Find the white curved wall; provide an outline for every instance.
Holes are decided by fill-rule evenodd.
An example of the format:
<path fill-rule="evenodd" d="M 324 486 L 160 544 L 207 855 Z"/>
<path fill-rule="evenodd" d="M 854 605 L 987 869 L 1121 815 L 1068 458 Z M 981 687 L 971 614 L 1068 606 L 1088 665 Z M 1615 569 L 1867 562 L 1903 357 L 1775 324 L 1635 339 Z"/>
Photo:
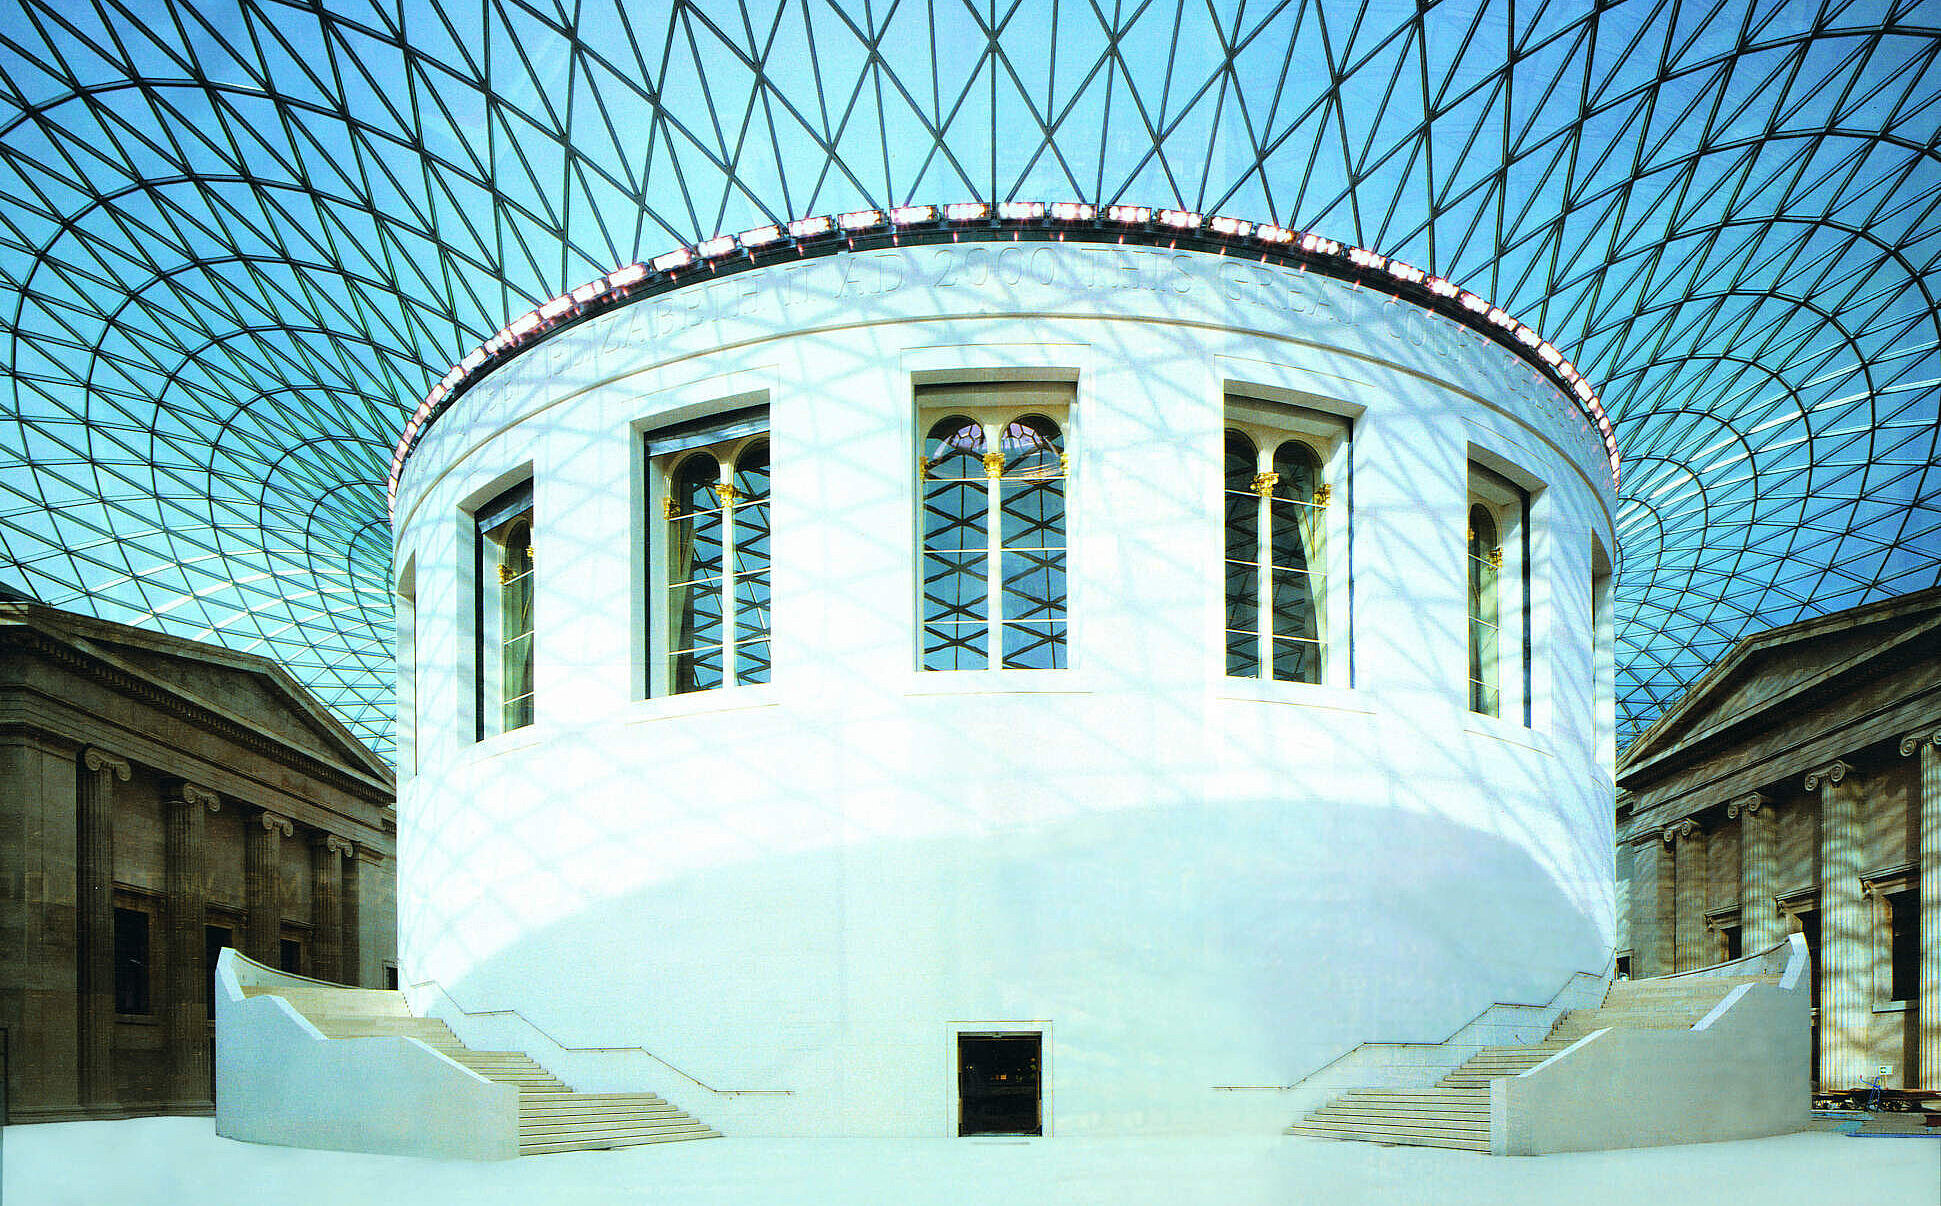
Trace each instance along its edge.
<path fill-rule="evenodd" d="M 1573 971 L 1603 969 L 1613 940 L 1610 717 L 1594 715 L 1591 543 L 1612 547 L 1610 471 L 1590 426 L 1525 364 L 1455 324 L 1315 276 L 1198 254 L 1130 248 L 987 244 L 845 255 L 698 284 L 562 332 L 474 388 L 428 433 L 406 469 L 397 506 L 397 564 L 414 575 L 414 743 L 400 766 L 399 905 L 404 982 L 435 980 L 466 1010 L 516 1009 L 566 1046 L 644 1046 L 694 1080 L 616 1056 L 607 1065 L 733 1133 L 951 1134 L 955 1125 L 953 1025 L 990 1022 L 1045 1030 L 1052 1134 L 1286 1125 L 1279 1093 L 1214 1087 L 1287 1085 L 1357 1041 L 1440 1039 L 1494 1000 L 1546 1000 Z M 1070 378 L 1070 670 L 928 673 L 916 671 L 914 382 Z M 641 431 L 757 396 L 769 402 L 773 437 L 773 683 L 676 697 L 641 698 Z M 1222 675 L 1221 400 L 1235 387 L 1351 417 L 1352 482 L 1337 479 L 1336 522 L 1352 512 L 1352 686 L 1259 683 Z M 1532 504 L 1533 726 L 1466 711 L 1464 541 L 1467 465 L 1474 456 L 1537 488 Z M 530 472 L 536 497 L 537 724 L 473 743 L 471 527 L 465 508 Z M 788 1097 L 720 1097 L 717 1089 L 787 1089 Z"/>

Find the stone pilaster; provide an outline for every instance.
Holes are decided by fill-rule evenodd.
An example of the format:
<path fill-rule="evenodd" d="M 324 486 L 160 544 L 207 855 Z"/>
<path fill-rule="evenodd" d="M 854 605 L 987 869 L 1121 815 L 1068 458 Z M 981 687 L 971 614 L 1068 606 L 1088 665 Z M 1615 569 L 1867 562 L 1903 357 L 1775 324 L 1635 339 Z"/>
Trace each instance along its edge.
<path fill-rule="evenodd" d="M 1919 756 L 1918 808 L 1919 812 L 1919 984 L 1916 1022 L 1919 1029 L 1918 1064 L 1911 1079 L 1914 1086 L 1932 1091 L 1941 1090 L 1941 728 L 1934 728 L 1905 737 L 1900 744 L 1902 756 Z"/>
<path fill-rule="evenodd" d="M 207 1101 L 210 1081 L 210 1057 L 207 1012 L 211 985 L 204 971 L 204 928 L 207 905 L 207 883 L 203 869 L 203 815 L 220 810 L 219 796 L 207 790 L 185 782 L 165 799 L 165 961 L 164 1012 L 166 1052 L 169 1062 L 172 1097 L 179 1103 Z"/>
<path fill-rule="evenodd" d="M 79 1077 L 82 1102 L 89 1106 L 112 1105 L 115 1099 L 111 1050 L 115 1016 L 114 987 L 114 780 L 130 781 L 131 764 L 98 749 L 85 749 L 79 781 L 76 886 L 80 1004 L 77 1012 Z"/>
<path fill-rule="evenodd" d="M 1875 982 L 1875 929 L 1873 908 L 1863 892 L 1860 876 L 1866 871 L 1859 812 L 1858 783 L 1849 765 L 1838 760 L 1805 776 L 1805 791 L 1821 793 L 1821 878 L 1819 892 L 1821 984 L 1820 1012 L 1821 1086 L 1830 1090 L 1856 1088 L 1870 1071 L 1866 1064 Z"/>
<path fill-rule="evenodd" d="M 265 810 L 246 824 L 245 873 L 245 893 L 247 914 L 245 934 L 245 953 L 251 958 L 272 967 L 279 966 L 282 885 L 280 869 L 281 839 L 293 835 L 294 825 L 287 817 Z"/>
<path fill-rule="evenodd" d="M 1705 924 L 1706 884 L 1706 834 L 1694 819 L 1687 818 L 1665 828 L 1663 838 L 1672 855 L 1671 862 L 1674 877 L 1672 962 L 1668 970 L 1683 971 L 1708 965 L 1712 942 Z"/>
<path fill-rule="evenodd" d="M 1769 799 L 1758 793 L 1752 793 L 1727 805 L 1728 818 L 1739 819 L 1742 845 L 1741 858 L 1740 910 L 1742 950 L 1749 955 L 1775 946 L 1786 938 L 1788 928 L 1774 901 L 1777 840 L 1775 817 Z"/>
<path fill-rule="evenodd" d="M 313 975 L 319 979 L 342 982 L 347 980 L 343 958 L 343 916 L 342 899 L 345 856 L 354 857 L 354 846 L 345 839 L 319 830 L 312 836 L 312 879 Z"/>
<path fill-rule="evenodd" d="M 1642 977 L 1664 975 L 1674 970 L 1675 908 L 1675 883 L 1671 836 L 1661 832 L 1656 839 L 1648 841 L 1640 851 L 1643 863 L 1648 864 L 1650 881 L 1639 901 L 1640 914 L 1646 919 L 1648 933 L 1639 947 L 1642 966 L 1637 973 Z"/>

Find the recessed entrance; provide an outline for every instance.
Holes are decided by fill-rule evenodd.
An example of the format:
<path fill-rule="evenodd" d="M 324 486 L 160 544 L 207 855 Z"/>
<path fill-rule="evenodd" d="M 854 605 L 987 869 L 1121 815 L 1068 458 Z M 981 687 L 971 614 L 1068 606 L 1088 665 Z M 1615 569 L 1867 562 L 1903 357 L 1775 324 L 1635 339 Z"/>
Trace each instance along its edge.
<path fill-rule="evenodd" d="M 1013 1135 L 1042 1135 L 1041 1096 L 1042 1032 L 1014 1033 L 958 1033 L 959 1136 L 994 1134 Z"/>

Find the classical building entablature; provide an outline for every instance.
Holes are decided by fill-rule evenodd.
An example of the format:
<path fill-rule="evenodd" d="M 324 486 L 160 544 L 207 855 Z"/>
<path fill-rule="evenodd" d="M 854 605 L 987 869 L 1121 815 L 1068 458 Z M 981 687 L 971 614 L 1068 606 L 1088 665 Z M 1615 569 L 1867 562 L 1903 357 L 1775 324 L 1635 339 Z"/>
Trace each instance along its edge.
<path fill-rule="evenodd" d="M 1941 587 L 1933 588 L 1756 634 L 1739 643 L 1688 694 L 1625 750 L 1617 767 L 1621 801 L 1630 800 L 1630 811 L 1618 810 L 1624 831 L 1659 829 L 1679 818 L 1720 810 L 1728 820 L 1759 808 L 1748 797 L 1763 794 L 1766 806 L 1783 808 L 1789 794 L 1816 793 L 1854 771 L 1864 776 L 1897 746 L 1910 755 L 1941 732 Z"/>
<path fill-rule="evenodd" d="M 0 643 L 27 651 L 207 733 L 284 765 L 300 767 L 323 782 L 366 798 L 393 799 L 395 790 L 391 769 L 294 683 L 286 671 L 267 659 L 23 601 L 0 601 Z"/>

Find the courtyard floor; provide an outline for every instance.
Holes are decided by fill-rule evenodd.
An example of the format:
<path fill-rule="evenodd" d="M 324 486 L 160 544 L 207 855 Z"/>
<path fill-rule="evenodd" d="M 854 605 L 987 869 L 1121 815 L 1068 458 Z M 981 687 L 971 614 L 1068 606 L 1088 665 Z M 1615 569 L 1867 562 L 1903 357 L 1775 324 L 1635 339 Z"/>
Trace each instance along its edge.
<path fill-rule="evenodd" d="M 1496 1204 L 1545 1201 L 1633 1206 L 1705 1204 L 1927 1206 L 1941 1204 L 1941 1138 L 1858 1138 L 1822 1131 L 1753 1141 L 1524 1158 L 1286 1137 L 1171 1139 L 725 1139 L 477 1163 L 263 1147 L 217 1138 L 209 1117 L 8 1126 L 0 1156 L 0 1202 L 7 1206 L 190 1206 L 231 1203 L 274 1206 L 408 1201 L 413 1206 L 525 1206 L 529 1204 L 714 1203 L 755 1206 L 825 1203 L 945 1204 L 1028 1203 L 1192 1204 L 1311 1203 Z"/>

